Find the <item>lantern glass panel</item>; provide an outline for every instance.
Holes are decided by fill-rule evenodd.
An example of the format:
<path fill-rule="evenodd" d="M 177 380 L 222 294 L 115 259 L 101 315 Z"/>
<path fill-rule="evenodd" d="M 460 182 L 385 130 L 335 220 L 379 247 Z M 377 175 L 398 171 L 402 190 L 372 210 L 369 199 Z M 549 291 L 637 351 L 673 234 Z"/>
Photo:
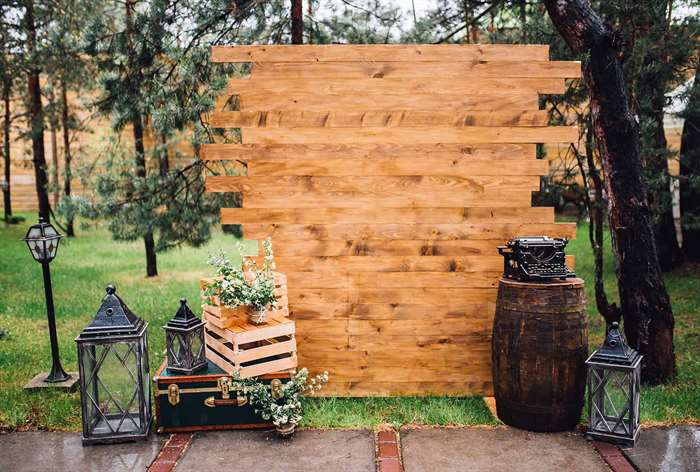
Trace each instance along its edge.
<path fill-rule="evenodd" d="M 90 345 L 81 350 L 81 359 L 85 380 L 84 391 L 87 395 L 85 425 L 87 427 L 86 436 L 93 436 L 138 433 L 144 429 L 140 405 L 139 387 L 141 370 L 138 356 L 139 340 L 109 343 Z"/>
<path fill-rule="evenodd" d="M 607 433 L 630 435 L 634 431 L 632 421 L 633 412 L 632 393 L 632 372 L 599 368 L 591 369 L 592 404 L 591 409 L 591 427 L 595 430 Z"/>
<path fill-rule="evenodd" d="M 204 346 L 203 334 L 203 330 L 198 330 L 191 333 L 191 350 L 193 358 L 193 363 L 196 363 L 204 359 L 204 354 L 203 350 Z"/>

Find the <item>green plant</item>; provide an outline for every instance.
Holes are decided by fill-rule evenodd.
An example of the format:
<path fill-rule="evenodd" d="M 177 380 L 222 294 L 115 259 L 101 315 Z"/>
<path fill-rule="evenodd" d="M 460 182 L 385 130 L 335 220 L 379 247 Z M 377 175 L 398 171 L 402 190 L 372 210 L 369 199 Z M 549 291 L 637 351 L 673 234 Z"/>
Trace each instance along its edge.
<path fill-rule="evenodd" d="M 276 427 L 292 424 L 296 426 L 302 419 L 303 409 L 301 400 L 307 394 L 312 394 L 322 388 L 323 383 L 328 382 L 328 373 L 324 372 L 315 376 L 309 380 L 307 368 L 303 368 L 287 382 L 283 383 L 276 379 L 269 385 L 252 378 L 248 379 L 241 379 L 236 375 L 235 379 L 249 399 L 256 412 L 265 420 L 271 420 Z"/>
<path fill-rule="evenodd" d="M 244 262 L 241 266 L 232 264 L 225 254 L 221 252 L 218 256 L 210 257 L 208 263 L 217 268 L 217 278 L 207 286 L 205 293 L 209 298 L 218 297 L 222 305 L 231 308 L 237 308 L 241 306 L 248 306 L 257 311 L 261 311 L 268 306 L 276 309 L 276 299 L 274 293 L 274 261 L 272 251 L 271 242 L 268 238 L 263 244 L 265 256 L 263 266 L 259 267 L 254 258 L 242 256 L 240 244 L 238 248 L 239 255 Z"/>

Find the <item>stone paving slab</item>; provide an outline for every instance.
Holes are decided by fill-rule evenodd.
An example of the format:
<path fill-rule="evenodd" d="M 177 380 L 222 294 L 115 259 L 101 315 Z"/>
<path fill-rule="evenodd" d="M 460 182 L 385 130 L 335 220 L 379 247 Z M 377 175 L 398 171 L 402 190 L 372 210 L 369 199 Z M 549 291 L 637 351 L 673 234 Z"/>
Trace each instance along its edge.
<path fill-rule="evenodd" d="M 587 440 L 577 433 L 534 433 L 507 427 L 494 428 L 445 428 L 401 429 L 401 442 L 403 461 L 405 472 L 497 471 L 540 472 L 609 472 L 609 468 Z"/>
<path fill-rule="evenodd" d="M 366 430 L 343 431 L 335 430 L 300 430 L 291 440 L 283 441 L 278 439 L 274 432 L 258 431 L 229 431 L 197 433 L 175 468 L 176 472 L 192 471 L 205 472 L 220 472 L 224 470 L 231 470 L 277 472 L 327 471 L 334 472 L 375 472 L 375 453 L 373 432 Z"/>
<path fill-rule="evenodd" d="M 19 432 L 0 435 L 0 471 L 31 472 L 48 470 L 63 471 L 103 471 L 107 472 L 138 471 L 145 470 L 157 455 L 167 437 L 151 435 L 147 440 L 121 444 L 107 445 L 82 446 L 80 433 Z"/>
<path fill-rule="evenodd" d="M 642 428 L 635 448 L 622 448 L 623 453 L 637 469 L 643 472 L 695 472 L 700 471 L 700 426 L 677 426 L 670 428 Z"/>

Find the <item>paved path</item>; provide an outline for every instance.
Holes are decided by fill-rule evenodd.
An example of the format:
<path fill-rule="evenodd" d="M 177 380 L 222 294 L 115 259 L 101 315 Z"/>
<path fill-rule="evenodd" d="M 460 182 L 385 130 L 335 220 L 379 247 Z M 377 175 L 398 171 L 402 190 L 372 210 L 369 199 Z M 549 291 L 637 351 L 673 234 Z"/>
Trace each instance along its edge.
<path fill-rule="evenodd" d="M 82 447 L 79 433 L 55 433 L 37 432 L 0 434 L 0 471 L 18 472 L 44 470 L 49 471 L 141 471 L 150 467 L 150 472 L 188 471 L 217 472 L 233 468 L 244 471 L 285 472 L 305 471 L 354 472 L 400 472 L 399 448 L 404 472 L 496 471 L 517 472 L 606 472 L 610 470 L 591 443 L 574 433 L 538 434 L 505 427 L 492 428 L 403 428 L 399 435 L 399 445 L 392 443 L 396 436 L 394 432 L 375 433 L 367 430 L 302 430 L 290 441 L 281 441 L 268 431 L 231 431 L 157 436 L 153 434 L 147 441 L 107 446 Z M 622 451 L 640 472 L 700 472 L 700 426 L 680 426 L 672 428 L 653 428 L 643 430 L 637 448 Z M 608 463 L 619 471 L 634 470 L 616 448 L 612 448 L 612 459 L 608 456 Z"/>
<path fill-rule="evenodd" d="M 568 433 L 546 434 L 531 433 L 513 428 L 499 427 L 498 428 L 430 429 L 403 429 L 400 434 L 405 472 L 427 472 L 478 471 L 483 472 L 510 471 L 533 472 L 556 471 L 579 472 L 608 472 L 609 468 L 590 444 L 580 434 Z"/>
<path fill-rule="evenodd" d="M 367 430 L 343 431 L 325 431 L 309 430 L 297 432 L 292 440 L 284 441 L 278 440 L 274 433 L 255 431 L 236 431 L 212 432 L 197 434 L 175 469 L 176 472 L 193 471 L 219 472 L 228 470 L 278 472 L 297 472 L 317 471 L 340 472 L 375 472 L 374 451 L 374 434 Z"/>

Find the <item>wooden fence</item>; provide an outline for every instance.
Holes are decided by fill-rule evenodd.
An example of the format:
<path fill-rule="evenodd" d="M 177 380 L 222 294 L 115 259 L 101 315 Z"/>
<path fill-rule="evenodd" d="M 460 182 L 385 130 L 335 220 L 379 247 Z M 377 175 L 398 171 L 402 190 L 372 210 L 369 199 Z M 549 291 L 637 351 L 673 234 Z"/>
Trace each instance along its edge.
<path fill-rule="evenodd" d="M 221 128 L 241 128 L 242 144 L 207 144 L 202 152 L 206 160 L 240 160 L 247 163 L 247 175 L 207 177 L 208 192 L 241 192 L 244 206 L 222 210 L 222 223 L 242 223 L 247 240 L 272 236 L 279 270 L 288 274 L 289 306 L 297 325 L 300 365 L 315 371 L 327 369 L 331 376 L 326 395 L 458 395 L 491 393 L 490 340 L 497 281 L 503 265 L 495 247 L 512 236 L 539 234 L 575 237 L 575 224 L 555 224 L 552 208 L 531 208 L 531 192 L 539 190 L 539 175 L 547 175 L 547 161 L 536 159 L 536 143 L 566 143 L 578 140 L 576 127 L 547 127 L 546 113 L 538 108 L 539 95 L 565 92 L 565 78 L 580 77 L 580 63 L 549 61 L 547 45 L 311 45 L 213 47 L 214 62 L 252 62 L 251 76 L 232 79 L 223 102 L 237 94 L 239 111 L 215 111 L 209 124 Z"/>

